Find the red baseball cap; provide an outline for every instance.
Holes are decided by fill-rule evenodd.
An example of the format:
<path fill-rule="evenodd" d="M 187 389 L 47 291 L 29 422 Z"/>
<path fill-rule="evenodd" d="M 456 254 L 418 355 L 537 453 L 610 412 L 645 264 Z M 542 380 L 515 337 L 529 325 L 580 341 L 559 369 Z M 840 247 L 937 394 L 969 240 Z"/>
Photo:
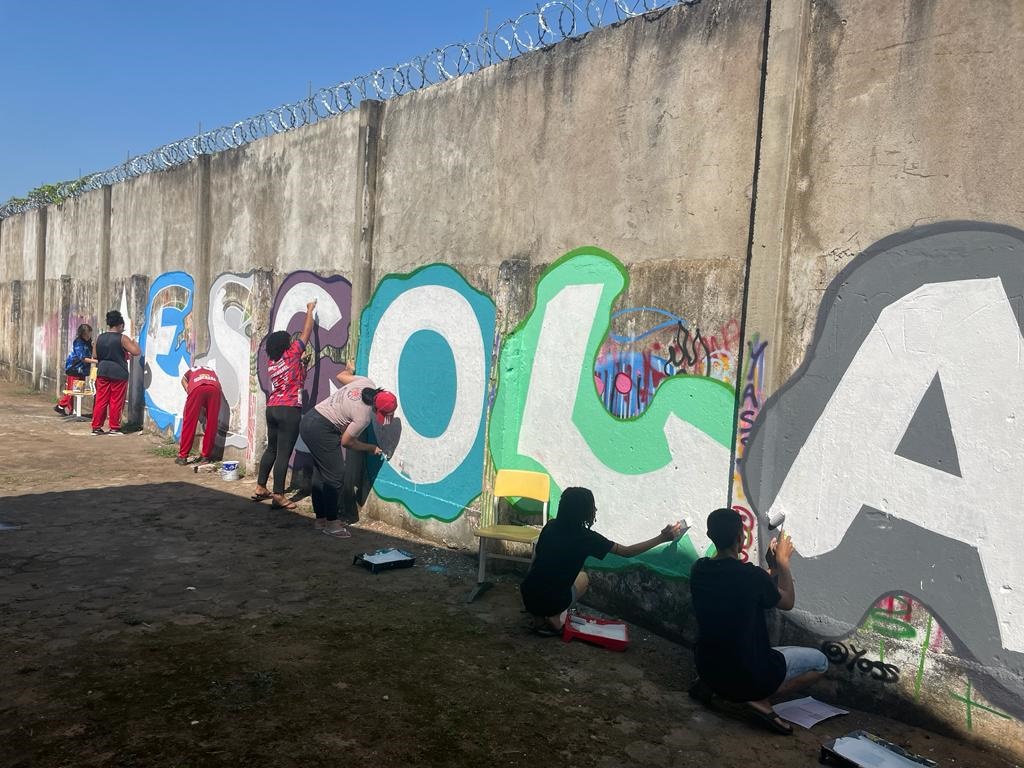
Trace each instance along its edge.
<path fill-rule="evenodd" d="M 374 397 L 374 407 L 378 423 L 383 424 L 386 418 L 392 416 L 397 408 L 398 403 L 395 395 L 388 391 L 382 390 Z"/>

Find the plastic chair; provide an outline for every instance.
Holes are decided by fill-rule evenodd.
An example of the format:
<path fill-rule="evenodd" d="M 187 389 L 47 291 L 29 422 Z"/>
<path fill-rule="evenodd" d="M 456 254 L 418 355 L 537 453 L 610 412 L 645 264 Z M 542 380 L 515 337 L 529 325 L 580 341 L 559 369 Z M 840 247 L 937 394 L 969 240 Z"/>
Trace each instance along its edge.
<path fill-rule="evenodd" d="M 479 540 L 478 582 L 466 602 L 471 602 L 493 585 L 486 581 L 486 563 L 489 558 L 531 563 L 539 534 L 541 527 L 523 525 L 502 525 L 494 524 L 477 529 L 474 533 Z M 547 523 L 550 494 L 550 479 L 546 474 L 532 471 L 500 469 L 495 477 L 493 509 L 496 523 L 500 498 L 526 498 L 542 502 L 542 526 Z M 530 558 L 510 555 L 487 553 L 487 544 L 489 540 L 505 541 L 532 545 Z"/>

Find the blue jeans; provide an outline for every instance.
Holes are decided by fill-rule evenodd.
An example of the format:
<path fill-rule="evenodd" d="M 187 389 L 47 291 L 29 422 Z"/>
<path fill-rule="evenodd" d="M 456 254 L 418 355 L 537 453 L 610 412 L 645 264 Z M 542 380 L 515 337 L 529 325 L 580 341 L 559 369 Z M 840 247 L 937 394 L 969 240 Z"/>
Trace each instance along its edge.
<path fill-rule="evenodd" d="M 773 648 L 783 654 L 786 660 L 786 673 L 785 682 L 812 671 L 823 673 L 827 671 L 829 664 L 828 660 L 824 653 L 814 648 L 791 646 Z"/>

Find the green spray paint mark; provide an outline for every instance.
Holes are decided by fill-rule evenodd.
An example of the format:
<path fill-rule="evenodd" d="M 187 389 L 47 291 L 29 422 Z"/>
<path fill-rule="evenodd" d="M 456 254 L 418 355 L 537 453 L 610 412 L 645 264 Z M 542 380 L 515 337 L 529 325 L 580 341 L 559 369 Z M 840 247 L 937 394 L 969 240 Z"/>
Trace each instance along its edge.
<path fill-rule="evenodd" d="M 499 381 L 489 431 L 489 447 L 496 467 L 547 472 L 553 481 L 552 508 L 556 510 L 562 488 L 577 485 L 594 489 L 598 507 L 597 530 L 626 545 L 655 535 L 664 524 L 685 516 L 695 527 L 693 535 L 630 560 L 611 556 L 590 566 L 613 569 L 642 565 L 666 576 L 687 577 L 691 563 L 708 547 L 703 524 L 707 512 L 726 503 L 729 474 L 729 449 L 733 427 L 734 391 L 717 380 L 693 376 L 674 376 L 662 382 L 643 414 L 624 420 L 609 413 L 596 389 L 594 377 L 595 358 L 609 330 L 613 302 L 628 286 L 628 273 L 613 256 L 593 246 L 574 250 L 551 266 L 538 281 L 534 309 L 503 343 L 498 366 Z"/>
<path fill-rule="evenodd" d="M 969 731 L 973 730 L 973 721 L 972 710 L 981 710 L 1007 720 L 1013 719 L 1010 715 L 983 704 L 973 699 L 971 682 L 969 677 L 966 682 L 966 696 L 962 695 L 950 689 L 949 693 L 952 698 L 965 704 L 966 712 L 966 726 Z"/>
<path fill-rule="evenodd" d="M 930 641 L 932 628 L 933 618 L 929 613 L 927 623 L 926 636 L 922 644 L 918 667 L 915 682 L 915 702 L 919 701 L 921 685 L 925 663 L 926 655 Z"/>

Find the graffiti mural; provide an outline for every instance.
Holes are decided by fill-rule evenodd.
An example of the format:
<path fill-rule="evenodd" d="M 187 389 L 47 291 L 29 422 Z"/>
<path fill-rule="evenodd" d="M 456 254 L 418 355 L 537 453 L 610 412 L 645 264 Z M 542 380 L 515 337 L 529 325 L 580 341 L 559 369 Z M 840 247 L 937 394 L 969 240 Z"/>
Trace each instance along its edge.
<path fill-rule="evenodd" d="M 308 370 L 306 382 L 304 412 L 327 397 L 338 388 L 335 376 L 344 369 L 351 317 L 351 282 L 340 276 L 322 277 L 307 270 L 289 273 L 278 289 L 271 310 L 270 332 L 285 330 L 296 336 L 301 331 L 308 301 L 317 300 L 316 323 L 306 354 Z M 261 342 L 258 354 L 258 375 L 261 388 L 266 394 L 270 391 L 265 348 Z M 296 455 L 292 466 L 301 467 L 312 466 L 301 436 L 296 446 Z"/>
<path fill-rule="evenodd" d="M 169 272 L 159 276 L 150 284 L 145 313 L 145 318 L 139 341 L 145 362 L 145 383 L 144 398 L 148 414 L 159 429 L 171 429 L 175 437 L 179 437 L 186 394 L 179 381 L 190 366 L 192 344 L 190 318 L 194 294 L 194 280 L 185 272 Z"/>
<path fill-rule="evenodd" d="M 996 704 L 1018 715 L 1024 713 L 1024 569 L 1011 533 L 1019 521 L 1024 434 L 1016 415 L 1024 398 L 1024 351 L 1021 333 L 1024 305 L 1023 232 L 995 225 L 955 222 L 911 230 L 882 240 L 854 260 L 828 287 L 806 360 L 787 385 L 766 402 L 743 457 L 746 493 L 760 519 L 782 511 L 798 548 L 793 567 L 801 575 L 800 607 L 811 616 L 830 617 L 836 638 L 861 622 L 880 596 L 895 593 L 910 596 L 942 619 L 954 650 L 1000 672 L 986 683 L 985 695 Z M 960 344 L 949 343 L 952 329 L 958 337 L 986 339 L 984 366 Z"/>
<path fill-rule="evenodd" d="M 225 446 L 243 449 L 250 447 L 250 435 L 253 412 L 251 407 L 252 330 L 252 298 L 253 278 L 251 274 L 246 275 L 227 273 L 217 277 L 210 289 L 208 323 L 210 346 L 207 354 L 197 357 L 196 362 L 216 371 L 228 409 L 221 408 L 221 417 L 226 431 Z"/>
<path fill-rule="evenodd" d="M 597 354 L 608 331 L 613 303 L 628 285 L 627 272 L 613 256 L 593 247 L 574 250 L 548 268 L 538 283 L 534 309 L 503 343 L 499 360 L 499 381 L 490 427 L 490 449 L 496 467 L 545 471 L 553 478 L 555 506 L 561 489 L 578 484 L 593 488 L 598 502 L 598 529 L 615 541 L 630 542 L 652 536 L 667 522 L 685 516 L 692 521 L 703 520 L 708 511 L 724 504 L 729 473 L 734 391 L 721 381 L 702 376 L 671 376 L 659 384 L 658 394 L 639 417 L 623 421 L 609 413 L 597 388 L 594 374 Z M 686 576 L 692 563 L 709 545 L 703 525 L 696 525 L 681 542 L 660 547 L 630 562 L 610 555 L 600 566 L 614 568 L 639 562 L 665 575 Z"/>
<path fill-rule="evenodd" d="M 746 371 L 741 383 L 742 389 L 739 394 L 737 421 L 737 440 L 732 482 L 734 498 L 733 508 L 741 515 L 746 535 L 745 542 L 740 554 L 741 561 L 757 561 L 758 545 L 756 518 L 751 510 L 743 489 L 742 476 L 743 461 L 750 435 L 765 398 L 766 366 L 766 357 L 767 341 L 761 341 L 756 332 L 747 343 L 747 352 L 744 361 Z"/>
<path fill-rule="evenodd" d="M 380 468 L 373 488 L 380 497 L 401 502 L 416 516 L 453 521 L 482 490 L 485 421 L 496 313 L 492 299 L 472 288 L 456 270 L 444 265 L 431 265 L 405 276 L 390 276 L 381 281 L 361 318 L 361 343 L 357 364 L 378 385 L 395 391 L 399 405 L 395 420 L 401 424 L 400 438 L 390 460 Z"/>
<path fill-rule="evenodd" d="M 669 377 L 681 374 L 708 376 L 730 384 L 735 380 L 735 349 L 739 339 L 739 324 L 735 319 L 723 326 L 717 335 L 705 338 L 700 329 L 693 328 L 687 320 L 666 310 L 650 307 L 620 309 L 611 316 L 611 330 L 597 357 L 594 374 L 597 390 L 609 412 L 622 419 L 637 416 L 645 410 L 660 383 Z"/>

